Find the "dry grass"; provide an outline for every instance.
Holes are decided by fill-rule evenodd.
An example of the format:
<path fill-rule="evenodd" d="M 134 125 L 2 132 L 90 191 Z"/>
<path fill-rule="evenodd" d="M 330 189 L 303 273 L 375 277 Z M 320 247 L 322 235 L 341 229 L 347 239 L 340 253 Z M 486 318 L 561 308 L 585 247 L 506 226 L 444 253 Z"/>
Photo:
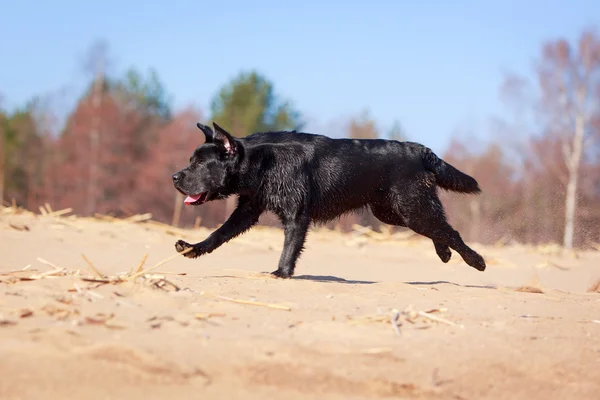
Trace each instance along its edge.
<path fill-rule="evenodd" d="M 415 311 L 412 305 L 408 305 L 404 310 L 400 311 L 396 309 L 392 309 L 388 314 L 380 314 L 375 316 L 357 317 L 347 316 L 347 320 L 352 324 L 378 323 L 391 324 L 398 336 L 401 336 L 401 327 L 409 325 L 417 329 L 426 329 L 431 327 L 431 323 L 435 322 L 455 327 L 464 328 L 464 326 L 455 323 L 447 319 L 438 316 L 433 314 L 447 312 L 445 308 L 432 309 L 427 311 Z"/>

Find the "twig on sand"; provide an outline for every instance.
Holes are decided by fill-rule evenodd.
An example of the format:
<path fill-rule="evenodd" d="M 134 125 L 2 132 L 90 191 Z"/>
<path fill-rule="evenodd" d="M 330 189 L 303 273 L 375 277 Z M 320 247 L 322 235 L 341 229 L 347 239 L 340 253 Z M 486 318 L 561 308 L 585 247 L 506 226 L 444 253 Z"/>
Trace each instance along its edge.
<path fill-rule="evenodd" d="M 168 275 L 181 276 L 185 276 L 188 274 L 185 272 L 180 272 L 162 271 L 158 271 L 154 273 L 157 275 Z"/>
<path fill-rule="evenodd" d="M 92 297 L 98 298 L 99 299 L 103 299 L 104 297 L 104 296 L 89 289 L 87 289 L 87 293 Z"/>
<path fill-rule="evenodd" d="M 189 248 L 184 250 L 183 251 L 173 255 L 159 262 L 153 266 L 145 270 L 141 270 L 132 275 L 127 278 L 127 280 L 133 280 L 141 276 L 146 274 L 151 271 L 154 270 L 168 262 L 176 258 L 193 250 L 193 246 Z"/>
<path fill-rule="evenodd" d="M 17 224 L 9 223 L 9 226 L 14 229 L 20 231 L 30 231 L 30 229 L 27 225 L 21 224 Z"/>
<path fill-rule="evenodd" d="M 99 277 L 104 279 L 104 275 L 102 275 L 88 258 L 83 254 L 81 254 L 81 255 L 84 260 L 88 265 L 93 272 Z"/>
<path fill-rule="evenodd" d="M 147 259 L 148 255 L 146 252 L 143 257 L 138 266 L 135 272 L 135 273 L 139 273 L 143 269 L 143 265 L 144 265 Z"/>
<path fill-rule="evenodd" d="M 56 217 L 58 217 L 72 212 L 74 210 L 71 208 L 67 208 L 62 210 L 52 211 L 47 213 L 47 216 Z"/>
<path fill-rule="evenodd" d="M 144 271 L 144 267 L 149 254 L 144 255 L 137 267 L 133 266 L 129 271 L 111 276 L 103 275 L 87 256 L 81 254 L 82 259 L 86 262 L 93 274 L 85 276 L 81 275 L 79 270 L 75 271 L 70 271 L 39 257 L 36 260 L 52 268 L 52 270 L 41 273 L 37 270 L 24 271 L 32 265 L 18 271 L 0 272 L 0 281 L 12 283 L 20 281 L 36 280 L 44 278 L 63 276 L 73 276 L 87 282 L 93 282 L 99 284 L 115 284 L 134 281 L 138 278 L 143 278 L 146 284 L 166 290 L 171 289 L 179 290 L 180 288 L 172 282 L 165 279 L 164 275 L 186 275 L 186 273 L 167 272 L 160 274 L 150 273 L 170 261 L 193 250 L 192 247 L 163 260 Z M 134 223 L 145 222 L 145 224 L 158 226 L 172 231 L 178 229 L 171 226 L 157 222 L 152 220 L 152 213 L 132 215 L 122 220 L 108 215 L 94 214 L 94 218 L 116 223 Z M 41 215 L 52 217 L 60 217 L 73 211 L 71 207 L 56 211 L 47 203 L 39 207 Z M 19 208 L 14 201 L 12 205 L 5 207 L 0 205 L 0 215 L 27 213 L 33 215 L 32 212 Z M 78 219 L 74 214 L 68 219 Z M 61 224 L 70 225 L 62 220 Z M 89 218 L 79 218 L 84 221 Z"/>
<path fill-rule="evenodd" d="M 102 284 L 116 284 L 135 281 L 138 278 L 144 278 L 146 284 L 165 290 L 171 288 L 177 291 L 181 290 L 178 286 L 172 282 L 168 281 L 163 275 L 157 274 L 151 274 L 150 271 L 158 268 L 181 254 L 185 254 L 194 248 L 189 248 L 164 260 L 145 270 L 143 268 L 148 256 L 149 255 L 145 254 L 135 270 L 133 267 L 128 272 L 118 274 L 114 276 L 105 276 L 99 273 L 97 269 L 93 265 L 85 256 L 82 256 L 98 276 L 79 276 L 80 280 Z"/>
<path fill-rule="evenodd" d="M 150 213 L 147 213 L 143 214 L 139 214 L 133 215 L 124 219 L 124 221 L 128 222 L 132 222 L 135 223 L 149 220 L 152 218 L 152 214 Z"/>
<path fill-rule="evenodd" d="M 394 330 L 398 336 L 401 336 L 401 332 L 400 328 L 403 324 L 399 322 L 401 318 L 408 323 L 415 324 L 415 320 L 419 317 L 440 323 L 461 328 L 464 328 L 464 326 L 434 315 L 432 313 L 444 311 L 446 309 L 434 309 L 426 311 L 419 311 L 415 312 L 412 308 L 412 306 L 408 306 L 402 312 L 395 309 L 391 310 L 392 314 L 372 316 L 370 317 L 357 318 L 347 317 L 350 321 L 350 323 L 357 324 L 373 322 L 378 322 L 389 323 L 393 326 Z M 427 328 L 430 326 L 426 325 L 418 328 Z"/>
<path fill-rule="evenodd" d="M 48 261 L 38 257 L 37 260 L 42 263 L 47 265 L 53 268 L 51 271 L 47 271 L 42 273 L 36 274 L 35 273 L 25 278 L 25 280 L 34 280 L 41 279 L 45 277 L 61 275 L 66 275 L 68 271 L 64 268 L 59 267 L 52 263 Z M 23 280 L 23 277 L 20 278 Z"/>
<path fill-rule="evenodd" d="M 42 263 L 47 265 L 55 269 L 56 270 L 61 270 L 63 269 L 59 267 L 52 263 L 48 261 L 38 257 L 37 260 Z"/>
<path fill-rule="evenodd" d="M 156 287 L 162 289 L 167 290 L 167 286 L 172 288 L 176 291 L 180 290 L 179 286 L 167 280 L 162 276 L 158 275 L 152 275 L 148 274 L 144 276 L 147 280 L 147 282 Z"/>
<path fill-rule="evenodd" d="M 54 269 L 56 270 L 48 271 L 38 274 L 34 274 L 30 276 L 29 275 L 29 279 L 34 280 L 40 279 L 45 277 L 61 275 L 65 275 L 66 271 L 66 269 Z"/>
<path fill-rule="evenodd" d="M 223 300 L 235 303 L 242 304 L 258 306 L 274 309 L 277 309 L 287 311 L 291 311 L 291 308 L 286 306 L 277 304 L 246 300 L 237 299 L 229 297 L 218 295 L 210 294 L 206 292 L 202 292 L 203 294 L 207 294 L 217 298 Z"/>
<path fill-rule="evenodd" d="M 224 313 L 197 313 L 194 315 L 196 319 L 201 320 L 206 320 L 213 317 L 224 317 L 227 315 Z"/>
<path fill-rule="evenodd" d="M 87 282 L 91 282 L 105 284 L 116 283 L 122 280 L 119 279 L 114 277 L 94 277 L 80 276 L 80 279 Z"/>
<path fill-rule="evenodd" d="M 459 325 L 453 322 L 437 316 L 429 314 L 429 313 L 421 311 L 420 311 L 416 313 L 418 314 L 418 315 L 440 323 L 442 323 L 453 326 L 460 327 L 464 327 L 461 325 Z"/>

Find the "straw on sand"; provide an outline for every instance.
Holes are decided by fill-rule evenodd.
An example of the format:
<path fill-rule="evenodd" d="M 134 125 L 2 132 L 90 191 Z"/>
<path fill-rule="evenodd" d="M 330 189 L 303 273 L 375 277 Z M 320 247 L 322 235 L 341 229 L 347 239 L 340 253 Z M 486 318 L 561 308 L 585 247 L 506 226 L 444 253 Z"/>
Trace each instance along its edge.
<path fill-rule="evenodd" d="M 374 316 L 363 317 L 355 318 L 347 315 L 347 318 L 351 324 L 360 324 L 377 322 L 382 323 L 390 323 L 399 337 L 402 334 L 400 328 L 406 323 L 415 324 L 419 318 L 464 329 L 464 326 L 455 323 L 451 321 L 433 314 L 442 312 L 447 310 L 444 308 L 434 309 L 426 311 L 414 311 L 410 305 L 402 311 L 394 309 L 390 315 L 382 314 Z M 421 326 L 425 328 L 429 326 Z"/>
<path fill-rule="evenodd" d="M 256 306 L 264 307 L 273 309 L 277 309 L 287 311 L 291 311 L 290 307 L 278 304 L 260 302 L 256 301 L 238 299 L 220 295 L 211 294 L 206 292 L 202 292 L 202 294 L 209 295 L 216 298 L 227 301 L 239 304 L 251 305 Z"/>

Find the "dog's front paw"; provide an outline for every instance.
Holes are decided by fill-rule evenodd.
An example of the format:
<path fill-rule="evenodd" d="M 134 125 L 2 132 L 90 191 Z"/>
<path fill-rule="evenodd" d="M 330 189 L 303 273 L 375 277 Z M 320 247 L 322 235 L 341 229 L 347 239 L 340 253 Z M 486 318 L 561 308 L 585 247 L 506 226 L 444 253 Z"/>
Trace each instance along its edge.
<path fill-rule="evenodd" d="M 195 258 L 199 256 L 198 252 L 196 250 L 195 246 L 188 243 L 182 240 L 178 240 L 175 245 L 176 250 L 179 254 L 185 251 L 187 251 L 182 255 L 188 258 Z"/>

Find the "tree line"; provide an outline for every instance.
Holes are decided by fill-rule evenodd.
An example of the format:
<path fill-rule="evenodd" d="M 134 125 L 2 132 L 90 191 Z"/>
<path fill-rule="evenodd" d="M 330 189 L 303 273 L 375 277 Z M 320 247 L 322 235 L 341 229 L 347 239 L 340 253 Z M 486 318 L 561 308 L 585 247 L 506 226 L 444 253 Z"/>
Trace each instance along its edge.
<path fill-rule="evenodd" d="M 203 139 L 195 125 L 198 121 L 215 121 L 239 137 L 258 131 L 303 129 L 303 117 L 290 100 L 279 97 L 272 82 L 258 71 L 242 71 L 215 94 L 208 113 L 193 107 L 174 111 L 168 92 L 155 70 L 145 74 L 133 68 L 120 77 L 107 73 L 107 51 L 94 51 L 89 63 L 93 76 L 58 133 L 49 129 L 48 115 L 37 98 L 14 110 L 0 109 L 0 200 L 7 204 L 13 201 L 29 209 L 35 209 L 46 201 L 56 209 L 72 207 L 77 215 L 109 214 L 119 216 L 151 212 L 154 219 L 179 226 L 201 225 L 213 227 L 223 222 L 235 206 L 235 198 L 208 203 L 200 207 L 182 207 L 183 199 L 171 186 L 170 175 L 184 166 L 192 151 Z M 586 29 L 573 43 L 560 38 L 546 42 L 534 58 L 533 79 L 512 75 L 507 77 L 498 91 L 509 112 L 495 123 L 498 135 L 490 138 L 483 149 L 475 148 L 469 140 L 455 137 L 441 157 L 479 180 L 483 195 L 466 197 L 448 193 L 441 194 L 451 222 L 468 241 L 484 243 L 561 243 L 565 248 L 594 246 L 600 242 L 600 41 L 594 30 Z M 406 140 L 410 138 L 397 121 L 389 132 L 382 132 L 367 111 L 346 122 L 346 137 Z M 331 223 L 331 227 L 349 231 L 354 223 L 378 229 L 380 224 L 367 209 Z M 277 224 L 273 216 L 266 215 L 260 223 Z"/>

